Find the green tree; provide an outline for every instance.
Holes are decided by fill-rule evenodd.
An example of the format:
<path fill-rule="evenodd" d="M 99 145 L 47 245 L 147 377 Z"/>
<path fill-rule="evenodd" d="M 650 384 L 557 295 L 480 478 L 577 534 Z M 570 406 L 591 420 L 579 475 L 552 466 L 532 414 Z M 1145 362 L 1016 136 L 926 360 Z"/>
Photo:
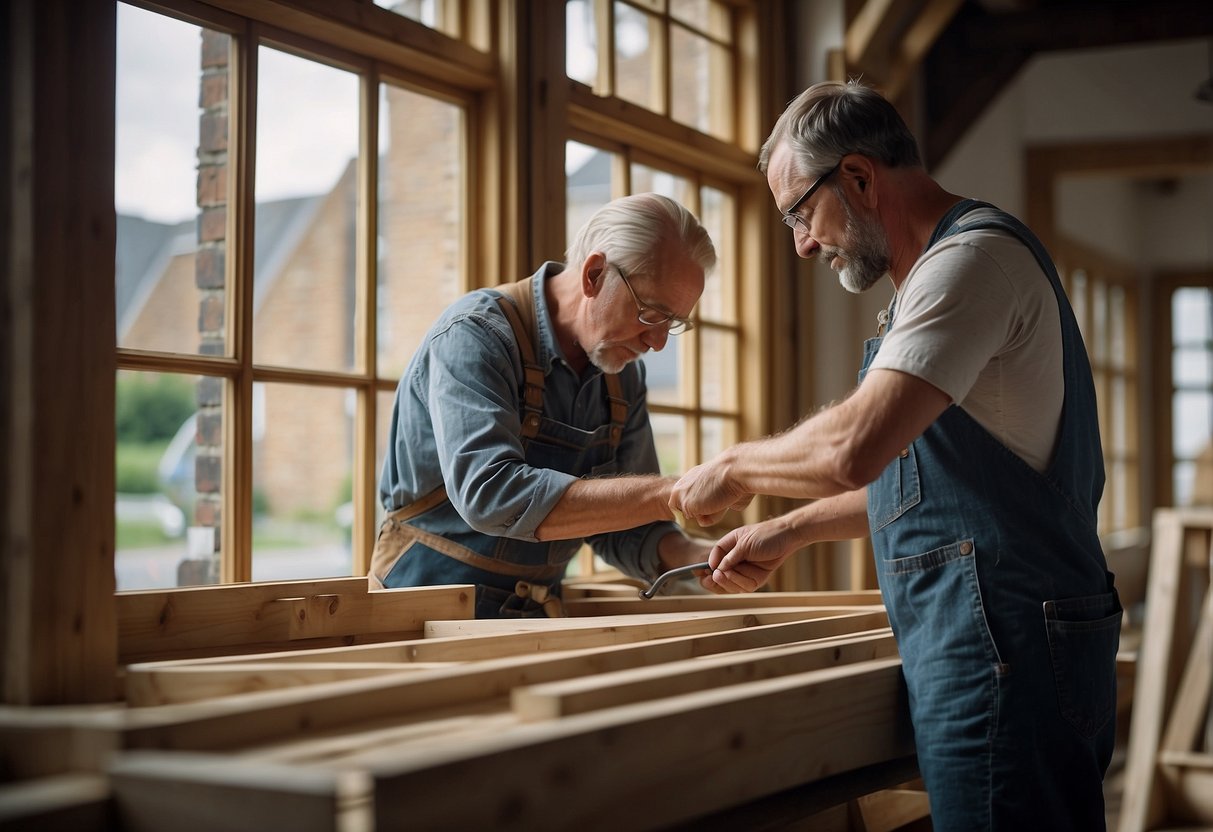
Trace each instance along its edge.
<path fill-rule="evenodd" d="M 188 378 L 179 375 L 144 373 L 119 374 L 116 393 L 116 437 L 118 442 L 137 442 L 142 443 L 171 439 L 183 423 L 196 409 L 194 385 Z"/>

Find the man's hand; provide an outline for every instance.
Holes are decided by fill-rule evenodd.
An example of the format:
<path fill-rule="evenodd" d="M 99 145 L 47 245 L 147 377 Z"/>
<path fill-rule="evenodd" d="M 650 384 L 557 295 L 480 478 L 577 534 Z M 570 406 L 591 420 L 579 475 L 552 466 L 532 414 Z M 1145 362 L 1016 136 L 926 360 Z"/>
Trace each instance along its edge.
<path fill-rule="evenodd" d="M 714 571 L 700 580 L 702 587 L 716 593 L 753 592 L 765 584 L 772 574 L 801 543 L 782 518 L 777 518 L 737 528 L 722 537 L 712 549 L 708 559 Z"/>
<path fill-rule="evenodd" d="M 712 460 L 690 469 L 674 484 L 669 503 L 670 508 L 697 522 L 701 526 L 709 526 L 718 523 L 728 509 L 744 509 L 753 497 L 727 475 L 727 462 L 728 450 Z"/>

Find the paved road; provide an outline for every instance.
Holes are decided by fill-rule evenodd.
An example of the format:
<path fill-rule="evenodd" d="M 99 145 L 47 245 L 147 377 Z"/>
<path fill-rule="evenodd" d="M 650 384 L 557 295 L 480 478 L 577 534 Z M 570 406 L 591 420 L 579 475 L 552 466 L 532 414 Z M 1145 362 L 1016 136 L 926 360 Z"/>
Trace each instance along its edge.
<path fill-rule="evenodd" d="M 303 548 L 272 548 L 255 550 L 253 556 L 253 581 L 273 581 L 320 577 L 349 576 L 352 570 L 352 560 L 350 551 L 340 544 Z M 123 550 L 116 552 L 115 569 L 118 590 L 170 588 L 177 586 L 177 566 L 186 555 L 186 543 L 182 541 L 164 546 Z"/>

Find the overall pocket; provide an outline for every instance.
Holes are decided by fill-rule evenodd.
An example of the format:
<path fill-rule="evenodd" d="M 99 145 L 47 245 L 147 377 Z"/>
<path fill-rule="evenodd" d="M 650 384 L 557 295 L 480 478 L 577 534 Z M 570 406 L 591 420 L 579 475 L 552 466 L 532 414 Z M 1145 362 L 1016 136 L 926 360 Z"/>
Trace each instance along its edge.
<path fill-rule="evenodd" d="M 1084 737 L 1091 738 L 1098 734 L 1115 712 L 1116 696 L 1115 657 L 1118 649 L 1122 611 L 1117 594 L 1115 590 L 1104 594 L 1043 602 L 1043 609 L 1059 708 L 1064 719 Z"/>
<path fill-rule="evenodd" d="M 871 532 L 876 532 L 918 504 L 921 499 L 921 491 L 916 452 L 912 443 L 887 466 L 878 479 L 867 487 L 869 513 Z"/>

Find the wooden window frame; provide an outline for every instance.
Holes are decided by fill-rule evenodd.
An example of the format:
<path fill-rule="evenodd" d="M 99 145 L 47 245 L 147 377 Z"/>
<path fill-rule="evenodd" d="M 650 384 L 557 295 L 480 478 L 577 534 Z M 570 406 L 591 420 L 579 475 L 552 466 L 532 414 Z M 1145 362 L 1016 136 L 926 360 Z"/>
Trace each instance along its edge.
<path fill-rule="evenodd" d="M 1155 489 L 1157 504 L 1163 506 L 1175 506 L 1174 481 L 1174 467 L 1176 462 L 1173 445 L 1173 407 L 1174 395 L 1177 391 L 1173 370 L 1173 330 L 1171 312 L 1171 299 L 1176 290 L 1183 288 L 1201 288 L 1213 291 L 1213 271 L 1172 271 L 1159 276 L 1154 282 L 1153 307 L 1156 311 L 1155 319 L 1159 322 L 1153 337 L 1154 373 L 1159 394 L 1154 433 Z"/>
<path fill-rule="evenodd" d="M 1027 149 L 1025 163 L 1026 221 L 1052 252 L 1060 245 L 1065 245 L 1059 238 L 1056 221 L 1056 186 L 1063 177 L 1081 175 L 1176 176 L 1213 169 L 1213 137 L 1199 135 L 1142 141 L 1134 140 L 1033 146 Z M 1163 446 L 1159 433 L 1160 413 L 1151 404 L 1157 397 L 1143 388 L 1137 401 L 1130 404 L 1136 408 L 1138 431 L 1136 440 L 1139 450 L 1148 447 L 1145 435 L 1146 425 L 1154 424 L 1154 465 L 1142 465 L 1138 485 L 1138 511 L 1143 523 L 1156 506 L 1168 504 L 1160 496 L 1170 493 L 1170 487 L 1163 488 L 1163 467 L 1158 463 Z M 1156 327 L 1148 337 L 1148 345 L 1153 348 L 1154 361 L 1158 361 L 1158 335 Z M 1158 378 L 1169 378 L 1169 373 L 1160 376 L 1154 364 L 1155 386 Z M 1144 361 L 1139 358 L 1138 372 Z"/>
<path fill-rule="evenodd" d="M 354 574 L 366 574 L 375 535 L 375 503 L 377 499 L 376 430 L 379 392 L 392 392 L 398 380 L 376 376 L 376 201 L 379 87 L 381 82 L 406 87 L 461 106 L 467 119 L 465 136 L 477 135 L 477 107 L 489 82 L 481 73 L 485 66 L 482 54 L 383 8 L 374 10 L 394 44 L 385 47 L 384 38 L 323 26 L 295 9 L 309 2 L 271 3 L 255 7 L 256 17 L 241 17 L 223 7 L 243 10 L 242 4 L 218 0 L 213 5 L 189 0 L 154 2 L 135 0 L 129 4 L 232 36 L 229 160 L 229 197 L 235 208 L 227 212 L 226 356 L 184 355 L 119 347 L 116 351 L 117 369 L 218 377 L 224 381 L 222 518 L 219 581 L 225 583 L 249 581 L 252 576 L 253 384 L 278 383 L 355 391 L 356 402 L 353 472 L 355 516 L 352 538 Z M 359 195 L 355 303 L 358 321 L 354 368 L 349 372 L 308 370 L 254 363 L 252 349 L 254 170 L 256 134 L 257 54 L 262 45 L 357 74 L 360 104 L 358 188 Z M 473 247 L 476 211 L 468 210 L 462 238 L 464 290 L 471 289 L 468 262 L 473 260 L 495 271 Z M 480 153 L 464 152 L 464 202 L 469 206 L 485 203 L 470 193 L 471 182 L 479 181 L 478 171 L 467 169 L 481 159 Z M 442 62 L 471 64 L 444 72 Z M 455 78 L 468 86 L 461 88 L 442 79 Z M 335 6 L 337 13 L 353 11 L 349 7 Z"/>

